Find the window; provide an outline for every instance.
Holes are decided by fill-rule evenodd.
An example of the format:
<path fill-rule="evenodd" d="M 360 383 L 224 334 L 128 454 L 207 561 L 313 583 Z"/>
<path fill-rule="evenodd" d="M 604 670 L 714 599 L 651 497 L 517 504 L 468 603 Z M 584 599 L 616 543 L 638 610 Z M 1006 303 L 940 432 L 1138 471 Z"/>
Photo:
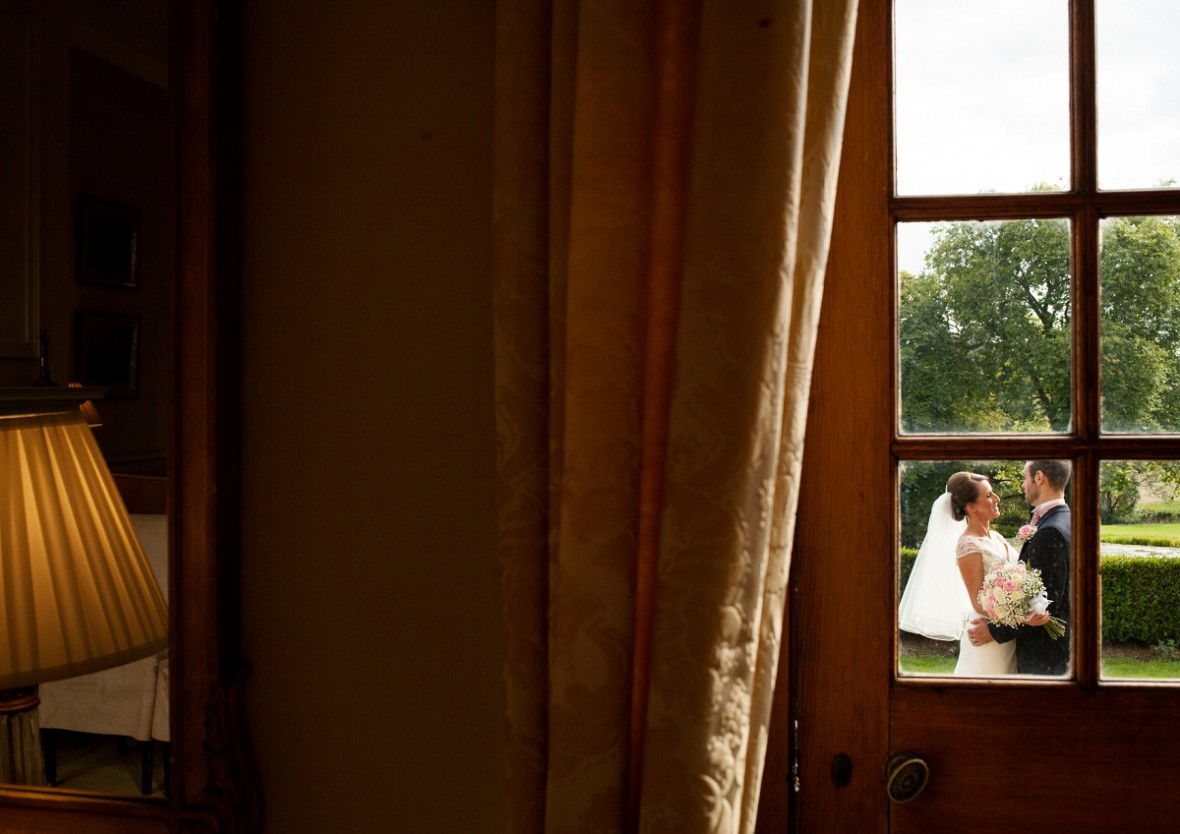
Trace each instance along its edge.
<path fill-rule="evenodd" d="M 791 812 L 795 830 L 810 832 L 874 831 L 909 832 L 970 830 L 980 824 L 980 796 L 999 781 L 1014 788 L 987 806 L 990 825 L 1104 832 L 1154 826 L 1180 816 L 1180 793 L 1152 789 L 1161 774 L 1175 774 L 1174 750 L 1180 742 L 1176 685 L 1129 682 L 1101 651 L 1101 631 L 1115 620 L 1112 577 L 1099 557 L 1103 502 L 1119 500 L 1118 480 L 1103 473 L 1123 463 L 1180 461 L 1180 436 L 1150 424 L 1132 432 L 1104 413 L 1103 391 L 1125 375 L 1103 360 L 1100 252 L 1110 255 L 1103 224 L 1107 218 L 1180 217 L 1176 188 L 1115 186 L 1099 176 L 1098 125 L 1104 40 L 1096 31 L 1106 12 L 1130 16 L 1140 4 L 1085 0 L 1031 0 L 1023 5 L 1052 7 L 1067 53 L 1068 168 L 1059 184 L 1051 173 L 1013 177 L 1013 181 L 894 194 L 893 60 L 895 0 L 860 0 L 843 161 L 818 341 L 792 569 L 790 687 L 777 687 L 789 701 L 790 729 Z M 1030 457 L 1073 461 L 1072 665 L 1067 676 L 988 680 L 896 674 L 897 567 L 899 476 L 928 463 L 1018 467 Z M 1010 222 L 1044 221 L 1035 231 L 1053 242 L 1064 232 L 1068 246 L 1067 365 L 1055 365 L 1066 380 L 1067 402 L 1036 423 L 976 421 L 971 412 L 948 412 L 961 422 L 948 429 L 934 399 L 902 428 L 898 267 L 906 268 L 903 236 L 928 225 L 968 222 L 988 226 Z M 893 804 L 885 794 L 882 764 L 899 758 L 930 763 L 930 786 L 912 802 Z M 996 740 L 1039 739 L 1033 756 L 994 756 L 980 745 L 981 732 Z M 943 0 L 959 17 L 978 7 L 998 16 L 1014 7 L 985 1 Z M 1017 504 L 1012 481 L 997 477 L 1007 506 Z M 1159 30 L 1169 33 L 1164 2 L 1153 5 Z M 1132 590 L 1131 613 L 1147 610 L 1143 593 Z M 1004 62 L 995 50 L 987 69 L 1002 74 Z M 759 815 L 760 829 L 779 830 L 769 815 Z M 921 513 L 929 513 L 933 495 L 922 495 Z M 899 16 L 915 0 L 896 0 Z M 921 267 L 926 242 L 911 261 Z M 775 807 L 772 787 L 763 806 Z M 1043 179 L 1051 188 L 1028 190 Z M 927 72 L 949 74 L 943 64 Z"/>
<path fill-rule="evenodd" d="M 894 180 L 889 209 L 895 232 L 897 417 L 892 450 L 898 464 L 902 589 L 932 501 L 951 472 L 967 466 L 988 475 L 1003 507 L 992 526 L 1014 543 L 1030 509 L 1021 490 L 1021 469 L 1026 459 L 1064 459 L 1074 466 L 1067 500 L 1075 508 L 1072 583 L 1069 602 L 1098 599 L 1100 616 L 1078 610 L 1072 634 L 1079 681 L 1134 677 L 1179 678 L 1180 600 L 1180 189 L 1180 56 L 1168 36 L 1180 22 L 1180 8 L 1161 0 L 996 0 L 986 3 L 898 0 L 894 4 Z M 901 671 L 945 671 L 945 664 L 921 668 L 903 631 Z"/>

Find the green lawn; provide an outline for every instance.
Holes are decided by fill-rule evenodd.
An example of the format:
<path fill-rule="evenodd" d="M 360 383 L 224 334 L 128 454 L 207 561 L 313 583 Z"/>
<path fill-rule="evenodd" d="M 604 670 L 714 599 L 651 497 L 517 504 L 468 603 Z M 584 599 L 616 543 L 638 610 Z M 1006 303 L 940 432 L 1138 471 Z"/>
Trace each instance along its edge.
<path fill-rule="evenodd" d="M 1164 660 L 1151 660 L 1145 661 L 1128 658 L 1111 657 L 1102 659 L 1102 675 L 1106 678 L 1130 678 L 1175 679 L 1180 678 L 1180 662 Z M 925 675 L 934 674 L 952 674 L 956 663 L 953 657 L 911 655 L 900 658 L 900 668 L 904 673 Z"/>
<path fill-rule="evenodd" d="M 1163 523 L 1161 524 L 1114 524 L 1102 525 L 1099 538 L 1104 542 L 1113 543 L 1180 547 L 1180 523 Z"/>
<path fill-rule="evenodd" d="M 900 668 L 902 672 L 913 674 L 949 674 L 953 673 L 956 662 L 954 657 L 910 655 L 899 658 Z"/>
<path fill-rule="evenodd" d="M 1101 663 L 1103 676 L 1109 678 L 1137 678 L 1170 679 L 1180 678 L 1180 662 L 1165 660 L 1150 660 L 1144 661 L 1127 658 L 1104 658 Z"/>

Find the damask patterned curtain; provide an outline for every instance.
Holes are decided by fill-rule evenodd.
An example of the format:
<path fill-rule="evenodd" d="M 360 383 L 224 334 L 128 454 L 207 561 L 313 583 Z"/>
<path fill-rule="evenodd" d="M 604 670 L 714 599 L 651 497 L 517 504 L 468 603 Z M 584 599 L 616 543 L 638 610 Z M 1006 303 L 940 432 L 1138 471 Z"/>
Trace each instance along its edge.
<path fill-rule="evenodd" d="M 856 0 L 652 0 L 502 0 L 497 5 L 495 293 L 501 568 L 504 599 L 509 731 L 509 801 L 513 832 L 719 832 L 753 831 L 778 654 L 812 362 L 841 142 Z"/>

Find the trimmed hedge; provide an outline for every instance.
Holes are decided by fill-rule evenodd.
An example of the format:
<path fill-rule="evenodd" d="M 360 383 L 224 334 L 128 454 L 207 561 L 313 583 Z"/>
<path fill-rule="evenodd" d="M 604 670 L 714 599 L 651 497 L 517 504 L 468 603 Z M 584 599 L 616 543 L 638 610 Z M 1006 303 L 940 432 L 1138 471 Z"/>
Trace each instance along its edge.
<path fill-rule="evenodd" d="M 918 550 L 914 548 L 901 547 L 900 550 L 899 573 L 898 601 L 900 599 L 905 587 L 914 564 Z"/>
<path fill-rule="evenodd" d="M 1163 640 L 1180 638 L 1180 557 L 1155 557 L 1109 556 L 1101 559 L 1101 590 L 1103 605 L 1103 640 L 1114 642 L 1138 642 L 1153 646 Z"/>
<path fill-rule="evenodd" d="M 1180 557 L 1105 556 L 1101 560 L 1102 628 L 1104 642 L 1136 642 L 1152 646 L 1169 639 L 1180 640 Z M 917 549 L 900 548 L 898 599 L 904 589 L 917 555 Z"/>
<path fill-rule="evenodd" d="M 1165 502 L 1141 505 L 1135 513 L 1135 521 L 1139 523 L 1180 523 L 1180 506 L 1175 502 Z"/>

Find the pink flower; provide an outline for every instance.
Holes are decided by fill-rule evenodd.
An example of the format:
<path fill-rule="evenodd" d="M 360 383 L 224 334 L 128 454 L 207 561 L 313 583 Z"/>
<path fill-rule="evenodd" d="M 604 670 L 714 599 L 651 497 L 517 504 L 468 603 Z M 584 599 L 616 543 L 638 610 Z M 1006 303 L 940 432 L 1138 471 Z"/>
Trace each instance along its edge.
<path fill-rule="evenodd" d="M 1037 531 L 1037 526 L 1030 524 L 1025 524 L 1020 527 L 1016 537 L 1021 541 L 1025 542 L 1032 538 Z"/>

